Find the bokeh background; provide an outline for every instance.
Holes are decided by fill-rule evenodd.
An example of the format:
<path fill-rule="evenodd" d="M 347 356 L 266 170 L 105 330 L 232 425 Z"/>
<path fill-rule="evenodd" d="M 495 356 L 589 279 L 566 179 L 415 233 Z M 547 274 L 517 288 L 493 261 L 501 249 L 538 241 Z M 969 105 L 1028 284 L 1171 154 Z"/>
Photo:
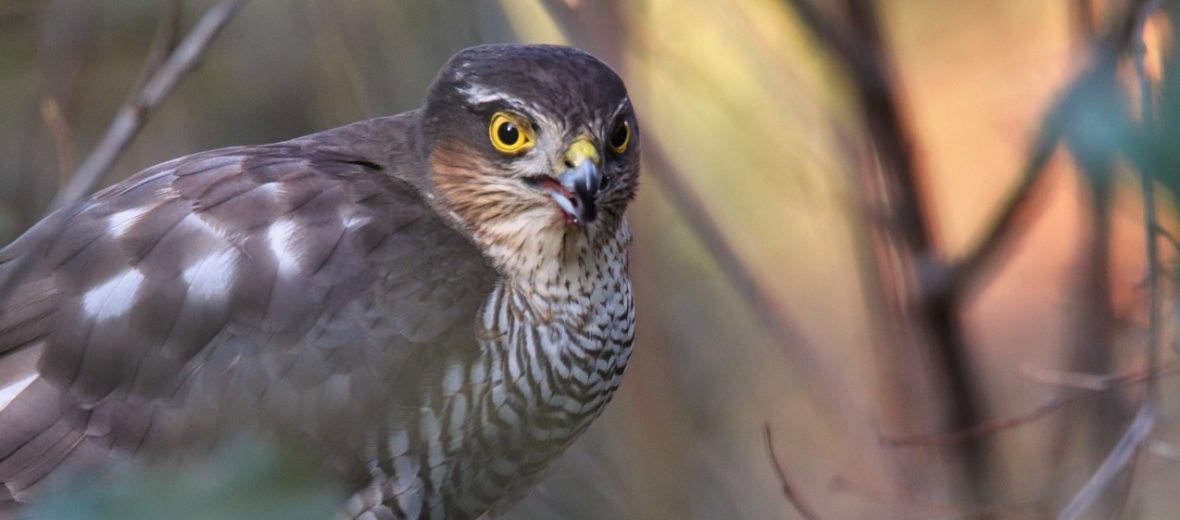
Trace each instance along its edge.
<path fill-rule="evenodd" d="M 1054 151 L 1010 232 L 969 288 L 928 306 L 925 284 L 972 251 L 1018 184 L 1047 112 L 1095 65 L 1103 35 L 1112 34 L 1137 3 L 1059 0 L 876 1 L 877 41 L 848 15 L 862 2 L 816 2 L 816 11 L 848 41 L 869 43 L 864 59 L 881 58 L 912 156 L 915 201 L 899 195 L 863 96 L 864 84 L 790 2 L 773 0 L 307 0 L 248 2 L 111 170 L 106 183 L 175 156 L 228 145 L 270 142 L 416 107 L 438 67 L 456 50 L 478 43 L 518 41 L 575 44 L 603 58 L 625 77 L 641 120 L 647 165 L 639 197 L 630 213 L 635 229 L 632 270 L 640 321 L 633 361 L 613 405 L 508 519 L 759 519 L 800 517 L 775 471 L 767 440 L 798 501 L 820 518 L 1045 518 L 1055 516 L 1095 472 L 1144 400 L 1143 384 L 1112 387 L 1108 376 L 1144 370 L 1151 293 L 1165 303 L 1159 337 L 1170 347 L 1172 246 L 1161 237 L 1160 279 L 1147 278 L 1140 171 L 1126 158 L 1086 165 L 1064 148 Z M 0 0 L 0 244 L 9 241 L 42 216 L 54 193 L 98 140 L 136 81 L 168 2 L 140 0 Z M 1094 518 L 1175 518 L 1180 506 L 1180 445 L 1174 384 L 1162 378 L 1150 436 L 1090 511 Z M 1116 54 L 1103 84 L 1123 93 L 1130 122 L 1142 121 L 1131 54 Z M 1070 141 L 1076 152 L 1128 140 L 1115 119 L 1073 104 L 1094 131 Z M 1148 20 L 1147 80 L 1161 83 L 1172 30 L 1161 12 Z M 929 244 L 915 249 L 893 225 L 906 205 L 919 207 Z M 958 431 L 977 422 L 995 426 L 983 436 L 929 443 L 892 442 L 910 436 Z M 1174 216 L 1167 190 L 1157 194 L 1162 228 L 1171 228 Z M 184 4 L 186 27 L 214 2 L 191 0 Z M 1031 411 L 1065 395 L 1078 398 L 1026 421 Z"/>

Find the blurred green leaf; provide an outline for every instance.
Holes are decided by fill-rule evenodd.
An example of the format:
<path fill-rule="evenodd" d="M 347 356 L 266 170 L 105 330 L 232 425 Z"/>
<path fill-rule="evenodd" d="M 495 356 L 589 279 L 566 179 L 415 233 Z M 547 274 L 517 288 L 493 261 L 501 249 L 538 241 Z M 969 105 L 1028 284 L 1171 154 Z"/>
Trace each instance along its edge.
<path fill-rule="evenodd" d="M 218 452 L 211 459 L 181 471 L 153 468 L 133 471 L 100 481 L 77 492 L 67 493 L 27 512 L 29 518 L 56 520 L 210 519 L 233 520 L 283 519 L 288 520 L 324 520 L 332 517 L 342 502 L 342 495 L 336 487 L 328 483 L 321 469 L 309 458 L 293 450 L 282 449 L 272 444 L 251 439 L 236 442 Z"/>

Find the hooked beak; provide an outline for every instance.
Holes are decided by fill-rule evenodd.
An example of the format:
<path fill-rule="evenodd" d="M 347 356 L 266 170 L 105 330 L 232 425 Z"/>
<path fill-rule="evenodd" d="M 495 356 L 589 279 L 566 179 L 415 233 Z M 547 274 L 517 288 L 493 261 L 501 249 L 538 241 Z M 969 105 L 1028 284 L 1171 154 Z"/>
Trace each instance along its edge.
<path fill-rule="evenodd" d="M 597 150 L 588 137 L 579 137 L 565 150 L 563 163 L 567 168 L 555 177 L 556 182 L 560 187 L 552 185 L 546 187 L 545 191 L 564 213 L 568 221 L 574 224 L 581 225 L 594 221 L 597 215 L 597 194 L 600 188 L 601 178 L 599 170 L 599 156 Z"/>

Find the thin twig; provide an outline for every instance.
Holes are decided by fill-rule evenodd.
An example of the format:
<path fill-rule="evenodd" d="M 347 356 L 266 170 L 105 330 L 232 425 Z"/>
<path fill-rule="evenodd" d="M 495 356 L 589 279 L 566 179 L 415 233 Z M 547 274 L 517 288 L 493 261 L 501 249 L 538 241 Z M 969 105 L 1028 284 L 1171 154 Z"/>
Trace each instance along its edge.
<path fill-rule="evenodd" d="M 1098 391 L 1108 388 L 1112 380 L 1118 376 L 1085 372 L 1056 370 L 1052 370 L 1041 367 L 1028 366 L 1019 370 L 1019 375 L 1028 380 L 1043 385 L 1079 390 Z"/>
<path fill-rule="evenodd" d="M 50 213 L 75 203 L 92 190 L 115 162 L 154 112 L 187 74 L 195 69 L 211 42 L 247 0 L 224 0 L 208 10 L 161 65 L 156 62 L 155 51 L 150 52 L 144 69 L 154 69 L 119 109 L 99 144 L 83 161 L 68 184 L 59 189 L 49 208 Z M 25 255 L 4 266 L 5 270 L 0 275 L 0 304 L 4 300 L 15 282 L 31 264 L 32 255 Z M 56 235 L 68 220 L 63 218 L 56 223 L 52 235 Z M 168 44 L 169 38 L 156 38 L 156 45 Z M 175 17 L 175 6 L 169 14 Z"/>
<path fill-rule="evenodd" d="M 1072 520 L 1077 518 L 1096 501 L 1105 489 L 1132 459 L 1151 432 L 1155 423 L 1154 407 L 1147 401 L 1139 410 L 1130 426 L 1111 452 L 1083 487 L 1070 501 L 1058 516 L 1058 520 Z"/>
<path fill-rule="evenodd" d="M 1117 376 L 1107 376 L 1105 384 L 1097 388 L 1088 388 L 1054 395 L 1042 403 L 1019 414 L 984 422 L 971 427 L 950 432 L 929 434 L 929 433 L 899 436 L 881 436 L 881 442 L 894 446 L 937 445 L 952 444 L 999 433 L 1037 420 L 1061 409 L 1066 405 L 1083 398 L 1131 385 L 1180 374 L 1180 365 L 1171 365 L 1151 374 L 1143 371 Z"/>
<path fill-rule="evenodd" d="M 1125 508 L 1138 457 L 1155 424 L 1155 409 L 1158 397 L 1158 377 L 1160 310 L 1158 288 L 1158 247 L 1156 230 L 1159 226 L 1155 211 L 1153 186 L 1150 172 L 1140 171 L 1141 191 L 1143 200 L 1148 312 L 1148 330 L 1144 348 L 1147 361 L 1147 388 L 1135 418 L 1130 426 L 1085 485 L 1076 493 L 1058 516 L 1058 520 L 1072 520 L 1081 516 L 1102 494 L 1125 468 L 1128 478 L 1118 506 L 1119 511 Z M 1145 46 L 1143 31 L 1147 18 L 1159 5 L 1158 0 L 1142 0 L 1131 4 L 1132 33 L 1130 45 L 1140 99 L 1141 123 L 1149 132 L 1154 124 L 1151 88 L 1144 65 Z"/>
<path fill-rule="evenodd" d="M 786 499 L 805 520 L 819 520 L 820 517 L 804 502 L 787 477 L 785 472 L 776 455 L 773 444 L 771 428 L 768 422 L 763 425 L 764 438 L 769 460 L 780 482 L 783 495 Z"/>

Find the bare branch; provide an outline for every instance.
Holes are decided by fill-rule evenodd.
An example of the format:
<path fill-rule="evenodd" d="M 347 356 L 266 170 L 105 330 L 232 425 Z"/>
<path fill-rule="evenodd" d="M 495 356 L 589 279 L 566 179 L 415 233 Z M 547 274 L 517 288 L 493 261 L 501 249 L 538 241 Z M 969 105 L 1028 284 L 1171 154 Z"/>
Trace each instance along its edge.
<path fill-rule="evenodd" d="M 1057 103 L 1044 119 L 1045 123 L 1040 130 L 1027 160 L 1021 171 L 1019 183 L 1011 190 L 982 236 L 963 258 L 953 265 L 943 287 L 934 290 L 952 291 L 967 294 L 1005 245 L 1013 239 L 1016 232 L 1024 227 L 1016 225 L 1031 212 L 1035 189 L 1040 185 L 1046 165 L 1051 157 L 1062 134 L 1061 115 L 1064 103 Z"/>
<path fill-rule="evenodd" d="M 1150 434 L 1155 424 L 1155 416 L 1154 409 L 1148 400 L 1139 410 L 1130 426 L 1111 452 L 1087 482 L 1071 500 L 1058 516 L 1058 520 L 1072 520 L 1077 518 L 1099 498 L 1103 491 L 1133 458 Z"/>
<path fill-rule="evenodd" d="M 50 206 L 48 214 L 76 202 L 89 193 L 107 172 L 158 107 L 188 73 L 196 67 L 214 38 L 247 0 L 224 0 L 208 10 L 162 64 L 155 65 L 154 51 L 150 52 L 144 69 L 154 69 L 119 109 L 99 144 L 83 161 L 68 184 L 59 189 Z M 0 273 L 0 303 L 6 298 L 11 287 L 29 265 L 30 256 L 24 256 L 5 266 L 5 272 Z M 169 45 L 170 38 L 158 37 L 155 45 Z M 60 231 L 67 219 L 60 219 L 55 225 L 55 231 Z M 176 17 L 175 4 L 171 16 Z"/>
<path fill-rule="evenodd" d="M 194 69 L 216 36 L 247 0 L 223 0 L 205 13 L 167 59 L 119 109 L 102 140 L 81 164 L 71 181 L 57 193 L 51 205 L 51 211 L 56 210 L 79 200 L 93 189 L 141 129 L 151 115 L 186 75 Z"/>
<path fill-rule="evenodd" d="M 819 516 L 805 503 L 787 478 L 786 474 L 782 467 L 774 450 L 771 429 L 768 422 L 763 425 L 764 438 L 769 460 L 780 482 L 783 494 L 786 499 L 805 520 L 819 520 Z"/>

